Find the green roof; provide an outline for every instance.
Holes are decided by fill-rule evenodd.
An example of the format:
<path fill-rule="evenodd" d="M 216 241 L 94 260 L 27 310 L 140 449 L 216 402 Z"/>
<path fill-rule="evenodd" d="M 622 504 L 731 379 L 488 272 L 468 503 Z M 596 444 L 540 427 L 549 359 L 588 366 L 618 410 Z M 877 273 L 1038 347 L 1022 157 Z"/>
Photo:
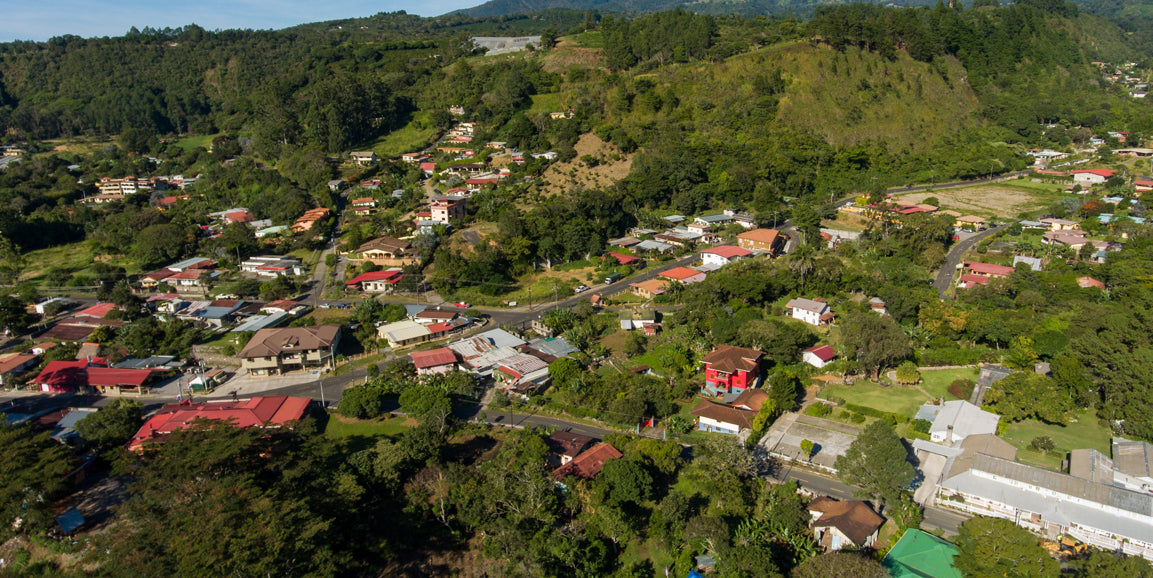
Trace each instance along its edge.
<path fill-rule="evenodd" d="M 958 554 L 956 547 L 945 540 L 915 529 L 909 529 L 883 559 L 882 563 L 894 578 L 961 578 L 962 574 L 953 566 L 953 557 Z"/>

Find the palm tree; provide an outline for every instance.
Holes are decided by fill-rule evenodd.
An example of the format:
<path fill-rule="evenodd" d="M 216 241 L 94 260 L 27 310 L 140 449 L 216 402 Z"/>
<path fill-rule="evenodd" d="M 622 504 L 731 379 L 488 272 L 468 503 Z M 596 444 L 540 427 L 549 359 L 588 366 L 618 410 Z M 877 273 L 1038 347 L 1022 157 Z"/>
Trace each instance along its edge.
<path fill-rule="evenodd" d="M 795 251 L 789 255 L 788 260 L 789 269 L 795 274 L 799 275 L 801 284 L 802 292 L 805 288 L 806 275 L 814 269 L 816 263 L 815 252 L 810 244 L 806 243 L 797 247 Z"/>

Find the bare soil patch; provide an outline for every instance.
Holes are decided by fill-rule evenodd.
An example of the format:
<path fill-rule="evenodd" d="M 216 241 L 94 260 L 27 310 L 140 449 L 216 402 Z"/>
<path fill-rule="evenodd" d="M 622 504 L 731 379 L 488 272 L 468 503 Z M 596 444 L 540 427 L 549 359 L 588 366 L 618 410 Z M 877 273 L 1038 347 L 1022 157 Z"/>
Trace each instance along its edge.
<path fill-rule="evenodd" d="M 935 197 L 941 201 L 940 209 L 950 209 L 964 213 L 972 213 L 1006 217 L 1011 217 L 1019 213 L 1037 208 L 1042 205 L 1039 200 L 1032 192 L 1020 189 L 995 185 L 990 185 L 902 195 L 898 198 L 902 203 L 911 204 L 920 203 L 931 197 Z"/>
<path fill-rule="evenodd" d="M 544 189 L 549 196 L 576 189 L 593 189 L 609 186 L 624 178 L 631 170 L 633 155 L 623 155 L 612 145 L 593 134 L 589 133 L 581 136 L 575 147 L 578 156 L 571 161 L 555 163 L 544 172 L 544 179 L 547 184 Z M 581 158 L 587 155 L 600 160 L 596 167 L 589 167 Z"/>

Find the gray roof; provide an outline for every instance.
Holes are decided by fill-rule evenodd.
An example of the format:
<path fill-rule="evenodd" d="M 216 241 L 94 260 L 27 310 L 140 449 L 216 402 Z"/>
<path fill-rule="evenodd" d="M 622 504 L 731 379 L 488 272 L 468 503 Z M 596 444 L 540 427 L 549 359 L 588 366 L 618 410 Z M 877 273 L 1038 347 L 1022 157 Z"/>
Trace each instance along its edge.
<path fill-rule="evenodd" d="M 670 215 L 662 218 L 671 223 L 677 223 L 685 221 L 687 219 L 681 215 Z"/>
<path fill-rule="evenodd" d="M 1108 457 L 1094 449 L 1075 449 L 1070 452 L 1069 473 L 1074 477 L 1098 483 L 1113 484 L 1113 463 Z"/>
<path fill-rule="evenodd" d="M 288 313 L 281 312 L 278 312 L 266 315 L 254 315 L 250 317 L 241 324 L 230 331 L 232 332 L 255 331 L 269 327 L 273 327 L 289 317 Z"/>
<path fill-rule="evenodd" d="M 1000 416 L 983 410 L 967 401 L 947 401 L 942 406 L 930 428 L 930 433 L 947 432 L 951 427 L 954 436 L 962 438 L 978 434 L 995 433 Z"/>
<path fill-rule="evenodd" d="M 553 337 L 551 338 L 539 338 L 529 342 L 529 346 L 544 353 L 558 358 L 567 356 L 581 351 L 562 337 Z"/>
<path fill-rule="evenodd" d="M 417 305 L 405 304 L 406 316 L 410 317 L 414 317 L 424 311 L 428 307 L 421 305 Z"/>
<path fill-rule="evenodd" d="M 676 247 L 670 244 L 651 240 L 645 240 L 636 245 L 635 246 L 637 250 L 648 251 L 648 250 L 667 251 L 672 250 Z"/>
<path fill-rule="evenodd" d="M 77 423 L 88 416 L 98 411 L 97 408 L 73 408 L 58 421 L 55 427 L 59 429 L 74 428 Z"/>
<path fill-rule="evenodd" d="M 1113 461 L 1117 470 L 1124 474 L 1135 477 L 1153 477 L 1153 445 L 1142 441 L 1133 441 L 1118 437 L 1112 439 L 1112 447 Z"/>
<path fill-rule="evenodd" d="M 1153 495 L 1141 493 L 1113 486 L 1092 482 L 1069 475 L 979 453 L 974 458 L 970 472 L 975 470 L 1005 479 L 1019 482 L 1051 491 L 1150 517 L 1150 529 L 1153 530 Z M 1153 532 L 1145 535 L 1153 536 Z"/>
<path fill-rule="evenodd" d="M 973 468 L 943 481 L 940 488 L 983 498 L 992 502 L 1009 505 L 1019 510 L 1040 514 L 1043 521 L 1055 523 L 1065 527 L 1075 524 L 1105 531 L 1116 535 L 1146 540 L 1153 535 L 1153 518 L 1149 517 L 1153 496 L 1080 480 L 1067 475 L 979 455 Z M 1013 486 L 1014 480 L 1050 489 L 1058 493 L 1090 500 L 1138 514 L 1140 519 L 1125 517 L 1092 505 L 1086 505 L 1070 500 L 1057 499 L 1034 490 Z M 1026 473 L 1013 470 L 1031 470 Z"/>
<path fill-rule="evenodd" d="M 927 421 L 931 422 L 935 420 L 941 408 L 940 405 L 925 403 L 919 408 L 917 413 L 913 419 Z"/>
<path fill-rule="evenodd" d="M 145 369 L 164 366 L 175 360 L 175 356 L 152 356 L 144 359 L 125 359 L 113 365 L 114 368 L 141 369 Z"/>
<path fill-rule="evenodd" d="M 1040 258 L 1020 256 L 1015 256 L 1012 265 L 1014 268 L 1020 263 L 1026 263 L 1034 271 L 1042 271 L 1042 262 Z"/>
<path fill-rule="evenodd" d="M 986 387 L 1006 377 L 1012 373 L 1012 370 L 1001 366 L 993 365 L 989 365 L 981 368 L 978 380 L 978 384 Z"/>
<path fill-rule="evenodd" d="M 448 346 L 458 353 L 466 361 L 481 357 L 492 351 L 503 348 L 514 348 L 525 344 L 525 341 L 502 329 L 495 329 L 463 339 Z"/>
<path fill-rule="evenodd" d="M 728 222 L 733 220 L 732 216 L 721 214 L 716 214 L 712 215 L 707 215 L 696 217 L 696 220 L 702 222 L 710 224 Z"/>
<path fill-rule="evenodd" d="M 817 301 L 804 298 L 794 298 L 787 303 L 786 307 L 791 308 L 795 308 L 809 311 L 819 313 L 823 311 L 828 307 L 827 303 Z"/>

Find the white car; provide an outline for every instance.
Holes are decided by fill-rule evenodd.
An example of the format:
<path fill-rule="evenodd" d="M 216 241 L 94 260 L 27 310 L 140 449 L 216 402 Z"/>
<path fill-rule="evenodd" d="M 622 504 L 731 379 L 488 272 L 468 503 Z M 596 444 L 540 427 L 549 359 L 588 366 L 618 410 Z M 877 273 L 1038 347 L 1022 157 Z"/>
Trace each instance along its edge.
<path fill-rule="evenodd" d="M 574 289 L 574 293 L 578 294 L 588 290 L 590 288 L 584 285 L 580 285 Z"/>

